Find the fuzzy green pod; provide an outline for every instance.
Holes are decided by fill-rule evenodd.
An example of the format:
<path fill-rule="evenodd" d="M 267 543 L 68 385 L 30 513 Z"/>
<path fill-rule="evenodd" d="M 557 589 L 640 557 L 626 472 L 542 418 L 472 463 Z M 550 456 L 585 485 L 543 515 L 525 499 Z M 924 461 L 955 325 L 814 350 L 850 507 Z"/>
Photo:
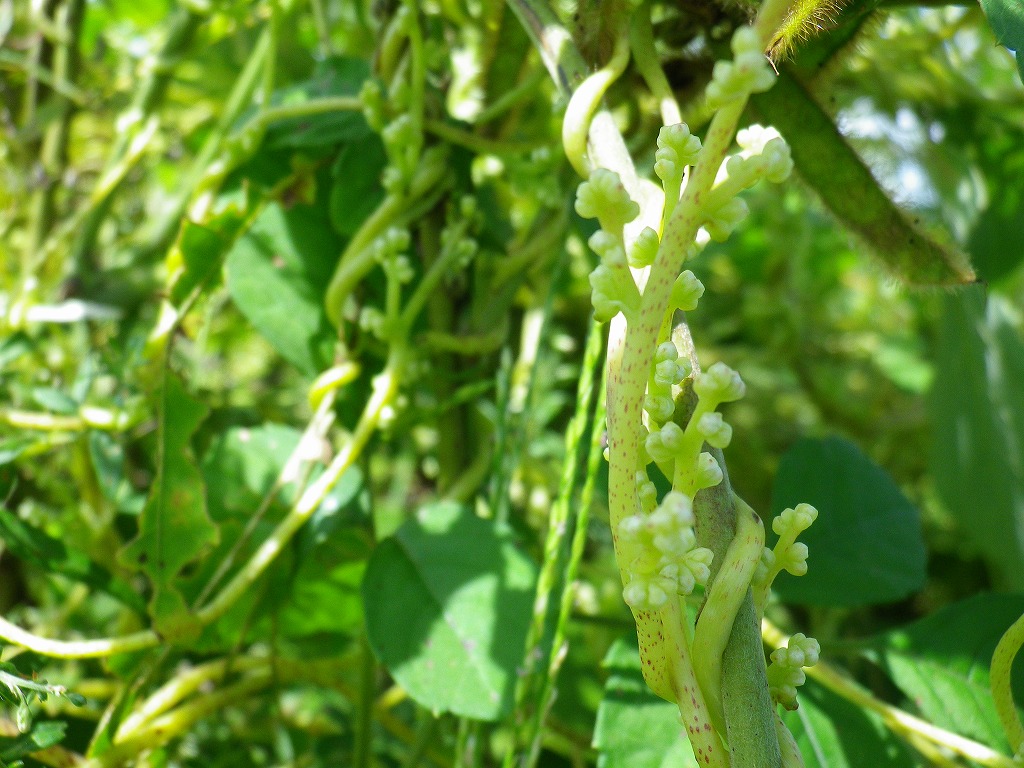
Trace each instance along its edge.
<path fill-rule="evenodd" d="M 969 283 L 975 280 L 975 274 L 964 255 L 937 242 L 915 227 L 881 188 L 869 169 L 840 134 L 833 121 L 788 69 L 782 67 L 775 86 L 770 91 L 752 96 L 752 104 L 787 140 L 796 169 L 805 181 L 845 226 L 863 239 L 882 262 L 899 277 L 910 284 L 924 286 L 949 286 Z"/>

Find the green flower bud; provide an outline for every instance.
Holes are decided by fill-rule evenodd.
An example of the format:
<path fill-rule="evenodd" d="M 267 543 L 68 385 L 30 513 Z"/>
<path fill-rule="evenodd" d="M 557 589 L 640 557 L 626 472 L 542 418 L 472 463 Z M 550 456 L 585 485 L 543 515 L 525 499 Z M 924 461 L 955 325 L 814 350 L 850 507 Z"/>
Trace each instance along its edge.
<path fill-rule="evenodd" d="M 749 209 L 745 201 L 738 197 L 733 197 L 715 209 L 707 212 L 708 219 L 704 222 L 704 227 L 713 241 L 724 242 L 749 213 Z"/>
<path fill-rule="evenodd" d="M 790 638 L 786 648 L 779 648 L 772 652 L 767 674 L 770 692 L 774 700 L 789 710 L 795 710 L 798 706 L 796 698 L 797 694 L 796 689 L 805 682 L 806 678 L 803 668 L 813 666 L 819 661 L 820 647 L 817 641 L 798 632 Z"/>
<path fill-rule="evenodd" d="M 732 427 L 724 421 L 722 415 L 716 412 L 702 414 L 696 426 L 697 430 L 708 444 L 715 448 L 724 449 L 729 445 L 732 435 Z"/>
<path fill-rule="evenodd" d="M 750 94 L 767 90 L 774 84 L 774 75 L 761 49 L 757 34 L 751 27 L 744 26 L 737 29 L 730 43 L 734 54 L 733 61 L 719 61 L 714 65 L 711 82 L 707 85 L 706 95 L 709 107 L 717 108 L 734 99 L 744 98 Z"/>
<path fill-rule="evenodd" d="M 802 503 L 793 508 L 783 510 L 772 522 L 772 529 L 779 537 L 788 536 L 794 537 L 809 528 L 819 515 L 817 509 L 810 504 Z"/>
<path fill-rule="evenodd" d="M 666 395 L 645 395 L 643 402 L 643 407 L 653 420 L 660 423 L 668 422 L 672 417 L 674 413 L 674 403 L 671 397 Z"/>
<path fill-rule="evenodd" d="M 684 270 L 676 279 L 673 285 L 670 300 L 672 306 L 684 311 L 691 311 L 696 309 L 699 300 L 705 291 L 705 285 L 689 270 Z"/>
<path fill-rule="evenodd" d="M 731 402 L 742 398 L 745 393 L 745 386 L 738 373 L 721 362 L 716 362 L 694 380 L 693 388 L 698 397 L 708 405 L 712 410 L 722 403 Z"/>
<path fill-rule="evenodd" d="M 724 473 L 713 455 L 707 452 L 702 452 L 698 458 L 698 462 L 695 480 L 695 488 L 699 490 L 716 486 L 723 481 Z"/>
<path fill-rule="evenodd" d="M 629 265 L 634 268 L 642 268 L 650 266 L 655 260 L 660 243 L 656 230 L 646 226 L 637 236 L 633 243 L 628 256 Z"/>
<path fill-rule="evenodd" d="M 581 183 L 578 188 L 575 209 L 582 218 L 597 218 L 603 230 L 621 239 L 622 231 L 625 224 L 635 219 L 640 213 L 639 205 L 630 198 L 617 173 L 603 168 L 597 168 L 592 173 L 589 179 Z"/>
<path fill-rule="evenodd" d="M 657 140 L 659 151 L 670 151 L 672 161 L 680 166 L 680 172 L 682 167 L 695 165 L 698 159 L 701 148 L 701 143 L 699 138 L 691 134 L 688 127 L 685 123 L 681 123 L 662 127 Z"/>

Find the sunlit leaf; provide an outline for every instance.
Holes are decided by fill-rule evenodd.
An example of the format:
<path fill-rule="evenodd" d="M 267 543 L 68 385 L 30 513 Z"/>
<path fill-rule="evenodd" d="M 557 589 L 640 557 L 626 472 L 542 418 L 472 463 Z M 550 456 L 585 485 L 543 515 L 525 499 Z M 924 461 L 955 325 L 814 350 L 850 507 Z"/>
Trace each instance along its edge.
<path fill-rule="evenodd" d="M 860 768 L 865 765 L 880 768 L 912 768 L 918 765 L 908 748 L 874 715 L 849 702 L 810 679 L 799 691 L 797 710 L 784 713 L 783 720 L 794 736 L 805 762 L 806 768 Z"/>
<path fill-rule="evenodd" d="M 372 649 L 400 685 L 422 705 L 434 711 L 493 721 L 509 711 L 530 617 L 536 568 L 516 547 L 513 535 L 456 504 L 441 503 L 422 508 L 393 535 L 379 544 L 371 557 L 363 584 L 367 632 Z"/>
<path fill-rule="evenodd" d="M 981 286 L 945 297 L 937 347 L 937 377 L 929 403 L 933 434 L 931 468 L 943 502 L 958 524 L 965 540 L 995 567 L 1001 580 L 1017 589 L 1024 588 L 1024 398 L 1024 340 L 1013 319 L 1012 310 L 999 295 L 986 296 Z"/>
<path fill-rule="evenodd" d="M 639 654 L 636 643 L 619 638 L 611 647 L 601 664 L 608 672 L 604 695 L 599 708 L 594 729 L 593 743 L 600 756 L 599 764 L 604 768 L 697 768 L 698 764 L 684 730 L 680 724 L 678 707 L 652 693 L 643 679 Z"/>
<path fill-rule="evenodd" d="M 229 255 L 227 263 L 227 284 L 232 297 L 239 309 L 282 356 L 309 376 L 329 367 L 336 334 L 327 319 L 323 306 L 322 296 L 340 251 L 340 242 L 329 223 L 324 206 L 296 205 L 286 209 L 281 203 L 267 206 L 251 227 L 236 243 Z"/>
<path fill-rule="evenodd" d="M 181 569 L 208 550 L 218 539 L 218 530 L 207 514 L 204 485 L 190 446 L 191 436 L 210 411 L 206 405 L 189 395 L 173 373 L 165 370 L 157 394 L 159 422 L 155 455 L 155 475 L 147 503 L 139 519 L 139 532 L 135 539 L 121 550 L 119 558 L 126 566 L 140 570 L 148 576 L 154 589 L 149 609 L 157 626 L 165 636 L 172 637 L 189 623 L 184 602 L 174 583 Z"/>

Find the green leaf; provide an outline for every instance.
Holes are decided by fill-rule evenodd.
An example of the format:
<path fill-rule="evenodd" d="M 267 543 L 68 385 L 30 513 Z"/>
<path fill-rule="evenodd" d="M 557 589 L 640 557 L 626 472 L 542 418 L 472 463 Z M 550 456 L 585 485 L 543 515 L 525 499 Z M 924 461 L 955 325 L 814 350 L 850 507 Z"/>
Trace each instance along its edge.
<path fill-rule="evenodd" d="M 999 42 L 1016 53 L 1016 60 L 1022 79 L 1024 79 L 1024 7 L 1019 0 L 980 0 L 981 6 Z"/>
<path fill-rule="evenodd" d="M 964 539 L 985 557 L 1003 583 L 1017 589 L 1024 588 L 1024 396 L 1024 341 L 1013 320 L 1015 312 L 998 294 L 987 299 L 981 286 L 944 298 L 936 355 L 938 370 L 944 372 L 935 382 L 929 405 L 933 429 L 931 468 L 941 499 L 961 528 Z"/>
<path fill-rule="evenodd" d="M 207 514 L 203 479 L 195 463 L 190 444 L 191 437 L 208 413 L 208 407 L 188 394 L 174 374 L 165 369 L 158 393 L 159 418 L 154 478 L 149 498 L 140 518 L 138 536 L 121 550 L 118 558 L 128 567 L 139 569 L 148 576 L 153 586 L 150 612 L 157 628 L 164 636 L 171 638 L 191 625 L 184 601 L 174 585 L 174 581 L 183 567 L 197 558 L 218 541 L 218 529 Z"/>
<path fill-rule="evenodd" d="M 251 227 L 236 243 L 227 259 L 227 281 L 231 296 L 240 310 L 281 355 L 307 375 L 314 375 L 330 365 L 337 335 L 327 319 L 323 306 L 322 296 L 340 251 L 340 241 L 332 229 L 323 206 L 296 205 L 290 208 L 275 203 L 266 207 Z"/>
<path fill-rule="evenodd" d="M 880 662 L 894 681 L 926 719 L 939 726 L 1005 751 L 1009 748 L 998 719 L 989 686 L 989 668 L 994 648 L 1003 634 L 1024 612 L 1024 595 L 1003 595 L 987 594 L 975 596 L 949 606 L 922 620 L 882 635 L 875 643 Z M 1024 701 L 1024 666 L 1018 663 L 1015 669 L 1013 688 L 1016 701 Z"/>
<path fill-rule="evenodd" d="M 893 202 L 877 182 L 872 173 L 839 132 L 833 120 L 819 105 L 787 67 L 782 67 L 775 85 L 767 92 L 753 96 L 751 102 L 769 124 L 777 128 L 789 144 L 796 170 L 846 228 L 860 236 L 891 271 L 907 282 L 919 285 L 952 285 L 968 283 L 974 279 L 973 271 L 963 255 L 937 242 L 918 229 Z"/>
<path fill-rule="evenodd" d="M 4 508 L 0 507 L 0 536 L 6 548 L 14 555 L 50 573 L 57 574 L 88 585 L 115 598 L 141 614 L 145 613 L 145 604 L 131 586 L 117 579 L 107 570 L 94 562 L 85 554 L 61 540 L 54 538 L 25 522 Z"/>
<path fill-rule="evenodd" d="M 206 221 L 199 223 L 185 219 L 175 245 L 167 259 L 170 299 L 173 304 L 180 305 L 198 286 L 211 286 L 219 279 L 224 258 L 236 240 L 248 224 L 251 213 L 244 197 L 241 205 L 229 205 Z"/>
<path fill-rule="evenodd" d="M 804 758 L 806 768 L 860 768 L 865 765 L 874 768 L 911 768 L 917 764 L 911 752 L 882 722 L 880 718 L 847 701 L 810 679 L 799 691 L 799 706 L 797 710 L 783 713 L 783 720 L 794 736 Z"/>
<path fill-rule="evenodd" d="M 0 737 L 0 761 L 6 763 L 32 754 L 60 743 L 64 739 L 67 723 L 60 721 L 44 721 L 34 724 L 30 732 L 14 737 Z"/>
<path fill-rule="evenodd" d="M 273 149 L 288 148 L 315 148 L 334 145 L 361 138 L 371 132 L 361 111 L 335 111 L 327 113 L 277 121 L 268 129 L 265 139 L 266 146 Z M 275 106 L 299 103 L 312 99 L 333 96 L 357 96 L 364 82 L 370 75 L 369 63 L 364 59 L 337 56 L 319 62 L 311 79 L 275 95 L 273 102 Z"/>
<path fill-rule="evenodd" d="M 211 442 L 203 456 L 201 469 L 206 483 L 210 517 L 215 521 L 222 522 L 231 518 L 248 520 L 259 507 L 277 479 L 301 437 L 301 431 L 284 425 L 267 423 L 253 427 L 232 427 L 218 434 Z"/>
<path fill-rule="evenodd" d="M 331 222 L 339 233 L 351 237 L 383 199 L 384 191 L 381 181 L 381 175 L 387 161 L 383 143 L 375 133 L 347 145 L 340 153 L 332 169 L 332 183 L 329 202 Z"/>
<path fill-rule="evenodd" d="M 986 174 L 989 178 L 989 202 L 975 223 L 969 235 L 969 249 L 980 279 L 990 282 L 997 281 L 1014 271 L 1024 260 L 1024 227 L 1019 225 L 1024 219 L 1024 184 L 1020 172 L 1024 164 L 1024 153 L 1016 152 L 1013 156 L 1016 162 L 1011 162 L 1011 156 L 1005 153 L 1000 158 L 1002 166 L 1010 166 L 1001 173 L 995 169 L 991 173 L 986 168 Z"/>
<path fill-rule="evenodd" d="M 635 638 L 617 640 L 609 649 L 602 664 L 608 671 L 604 695 L 599 707 L 594 731 L 593 744 L 600 754 L 599 765 L 606 768 L 697 768 L 698 764 L 684 730 L 680 724 L 677 706 L 658 697 L 650 691 L 642 676 L 640 659 Z"/>
<path fill-rule="evenodd" d="M 848 441 L 833 437 L 800 441 L 784 455 L 777 474 L 772 499 L 772 516 L 801 502 L 811 503 L 820 513 L 815 523 L 799 537 L 809 547 L 808 573 L 800 578 L 781 573 L 773 587 L 785 601 L 801 604 L 855 606 L 897 601 L 923 587 L 926 579 L 926 552 L 917 511 L 885 472 Z M 769 546 L 777 537 L 768 528 Z"/>
<path fill-rule="evenodd" d="M 510 532 L 474 515 L 470 510 L 450 502 L 423 507 L 392 536 L 379 543 L 369 562 L 363 584 L 367 634 L 372 649 L 400 685 L 418 702 L 431 710 L 484 720 L 496 720 L 511 711 L 517 668 L 521 666 L 526 632 L 530 618 L 536 567 L 517 547 Z"/>

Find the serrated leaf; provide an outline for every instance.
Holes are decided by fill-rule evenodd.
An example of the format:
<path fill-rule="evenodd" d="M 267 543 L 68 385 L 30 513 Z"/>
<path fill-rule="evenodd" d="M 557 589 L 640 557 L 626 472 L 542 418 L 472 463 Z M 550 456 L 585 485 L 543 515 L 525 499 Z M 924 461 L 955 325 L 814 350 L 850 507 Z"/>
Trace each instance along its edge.
<path fill-rule="evenodd" d="M 980 741 L 1005 752 L 1009 747 L 999 721 L 989 687 L 989 668 L 994 648 L 1003 634 L 1024 612 L 1024 596 L 987 594 L 975 596 L 949 606 L 922 620 L 882 635 L 875 643 L 880 662 L 894 681 L 926 718 L 938 726 Z M 1017 663 L 1013 680 L 1013 689 L 1017 702 L 1024 701 L 1024 667 Z"/>
<path fill-rule="evenodd" d="M 800 441 L 784 455 L 777 474 L 772 499 L 772 516 L 803 501 L 816 507 L 820 513 L 814 524 L 798 538 L 809 546 L 808 573 L 798 578 L 782 573 L 772 587 L 785 601 L 803 604 L 842 606 L 856 606 L 896 601 L 922 588 L 926 579 L 926 552 L 917 512 L 892 479 L 853 444 L 838 437 Z M 769 547 L 778 538 L 768 527 Z"/>
<path fill-rule="evenodd" d="M 255 327 L 284 358 L 308 375 L 314 375 L 329 366 L 337 334 L 331 326 L 324 311 L 322 298 L 340 251 L 340 240 L 331 228 L 324 206 L 296 205 L 288 208 L 276 203 L 267 206 L 246 233 L 238 239 L 227 259 L 227 284 L 236 305 Z"/>
<path fill-rule="evenodd" d="M 108 571 L 94 562 L 84 553 L 65 542 L 50 536 L 43 531 L 28 524 L 0 506 L 0 536 L 7 550 L 17 557 L 47 571 L 88 585 L 115 598 L 139 613 L 145 613 L 145 604 L 129 585 L 117 579 Z"/>
<path fill-rule="evenodd" d="M 594 731 L 593 744 L 600 754 L 598 765 L 605 768 L 697 768 L 698 764 L 684 730 L 680 724 L 678 706 L 654 695 L 644 681 L 638 649 L 632 639 L 618 639 L 609 649 L 602 664 L 608 671 L 604 694 L 598 710 Z"/>
<path fill-rule="evenodd" d="M 199 557 L 218 541 L 218 530 L 207 514 L 203 479 L 196 465 L 190 445 L 191 437 L 210 411 L 208 407 L 188 394 L 174 374 L 165 370 L 157 395 L 159 416 L 155 462 L 156 471 L 148 501 L 140 517 L 138 536 L 118 553 L 121 562 L 146 574 L 154 588 L 149 610 L 158 631 L 169 638 L 190 625 L 185 604 L 174 583 L 182 568 Z"/>
<path fill-rule="evenodd" d="M 495 720 L 508 713 L 512 707 L 517 668 L 521 666 L 525 637 L 532 605 L 536 566 L 516 548 L 512 533 L 454 503 L 440 503 L 423 508 L 376 548 L 369 562 L 362 589 L 370 647 L 395 679 L 417 702 L 435 712 L 449 712 L 474 719 Z"/>
<path fill-rule="evenodd" d="M 861 768 L 866 765 L 875 768 L 913 768 L 917 763 L 909 750 L 882 722 L 880 718 L 841 698 L 811 679 L 799 689 L 799 706 L 797 710 L 783 713 L 783 720 L 794 736 L 805 762 L 806 768 Z"/>
<path fill-rule="evenodd" d="M 1024 342 L 1013 321 L 1013 311 L 998 294 L 987 297 L 981 286 L 944 298 L 937 350 L 937 370 L 945 372 L 936 379 L 929 404 L 933 430 L 931 469 L 943 503 L 960 526 L 964 539 L 981 553 L 997 571 L 999 579 L 1016 589 L 1024 589 Z"/>

